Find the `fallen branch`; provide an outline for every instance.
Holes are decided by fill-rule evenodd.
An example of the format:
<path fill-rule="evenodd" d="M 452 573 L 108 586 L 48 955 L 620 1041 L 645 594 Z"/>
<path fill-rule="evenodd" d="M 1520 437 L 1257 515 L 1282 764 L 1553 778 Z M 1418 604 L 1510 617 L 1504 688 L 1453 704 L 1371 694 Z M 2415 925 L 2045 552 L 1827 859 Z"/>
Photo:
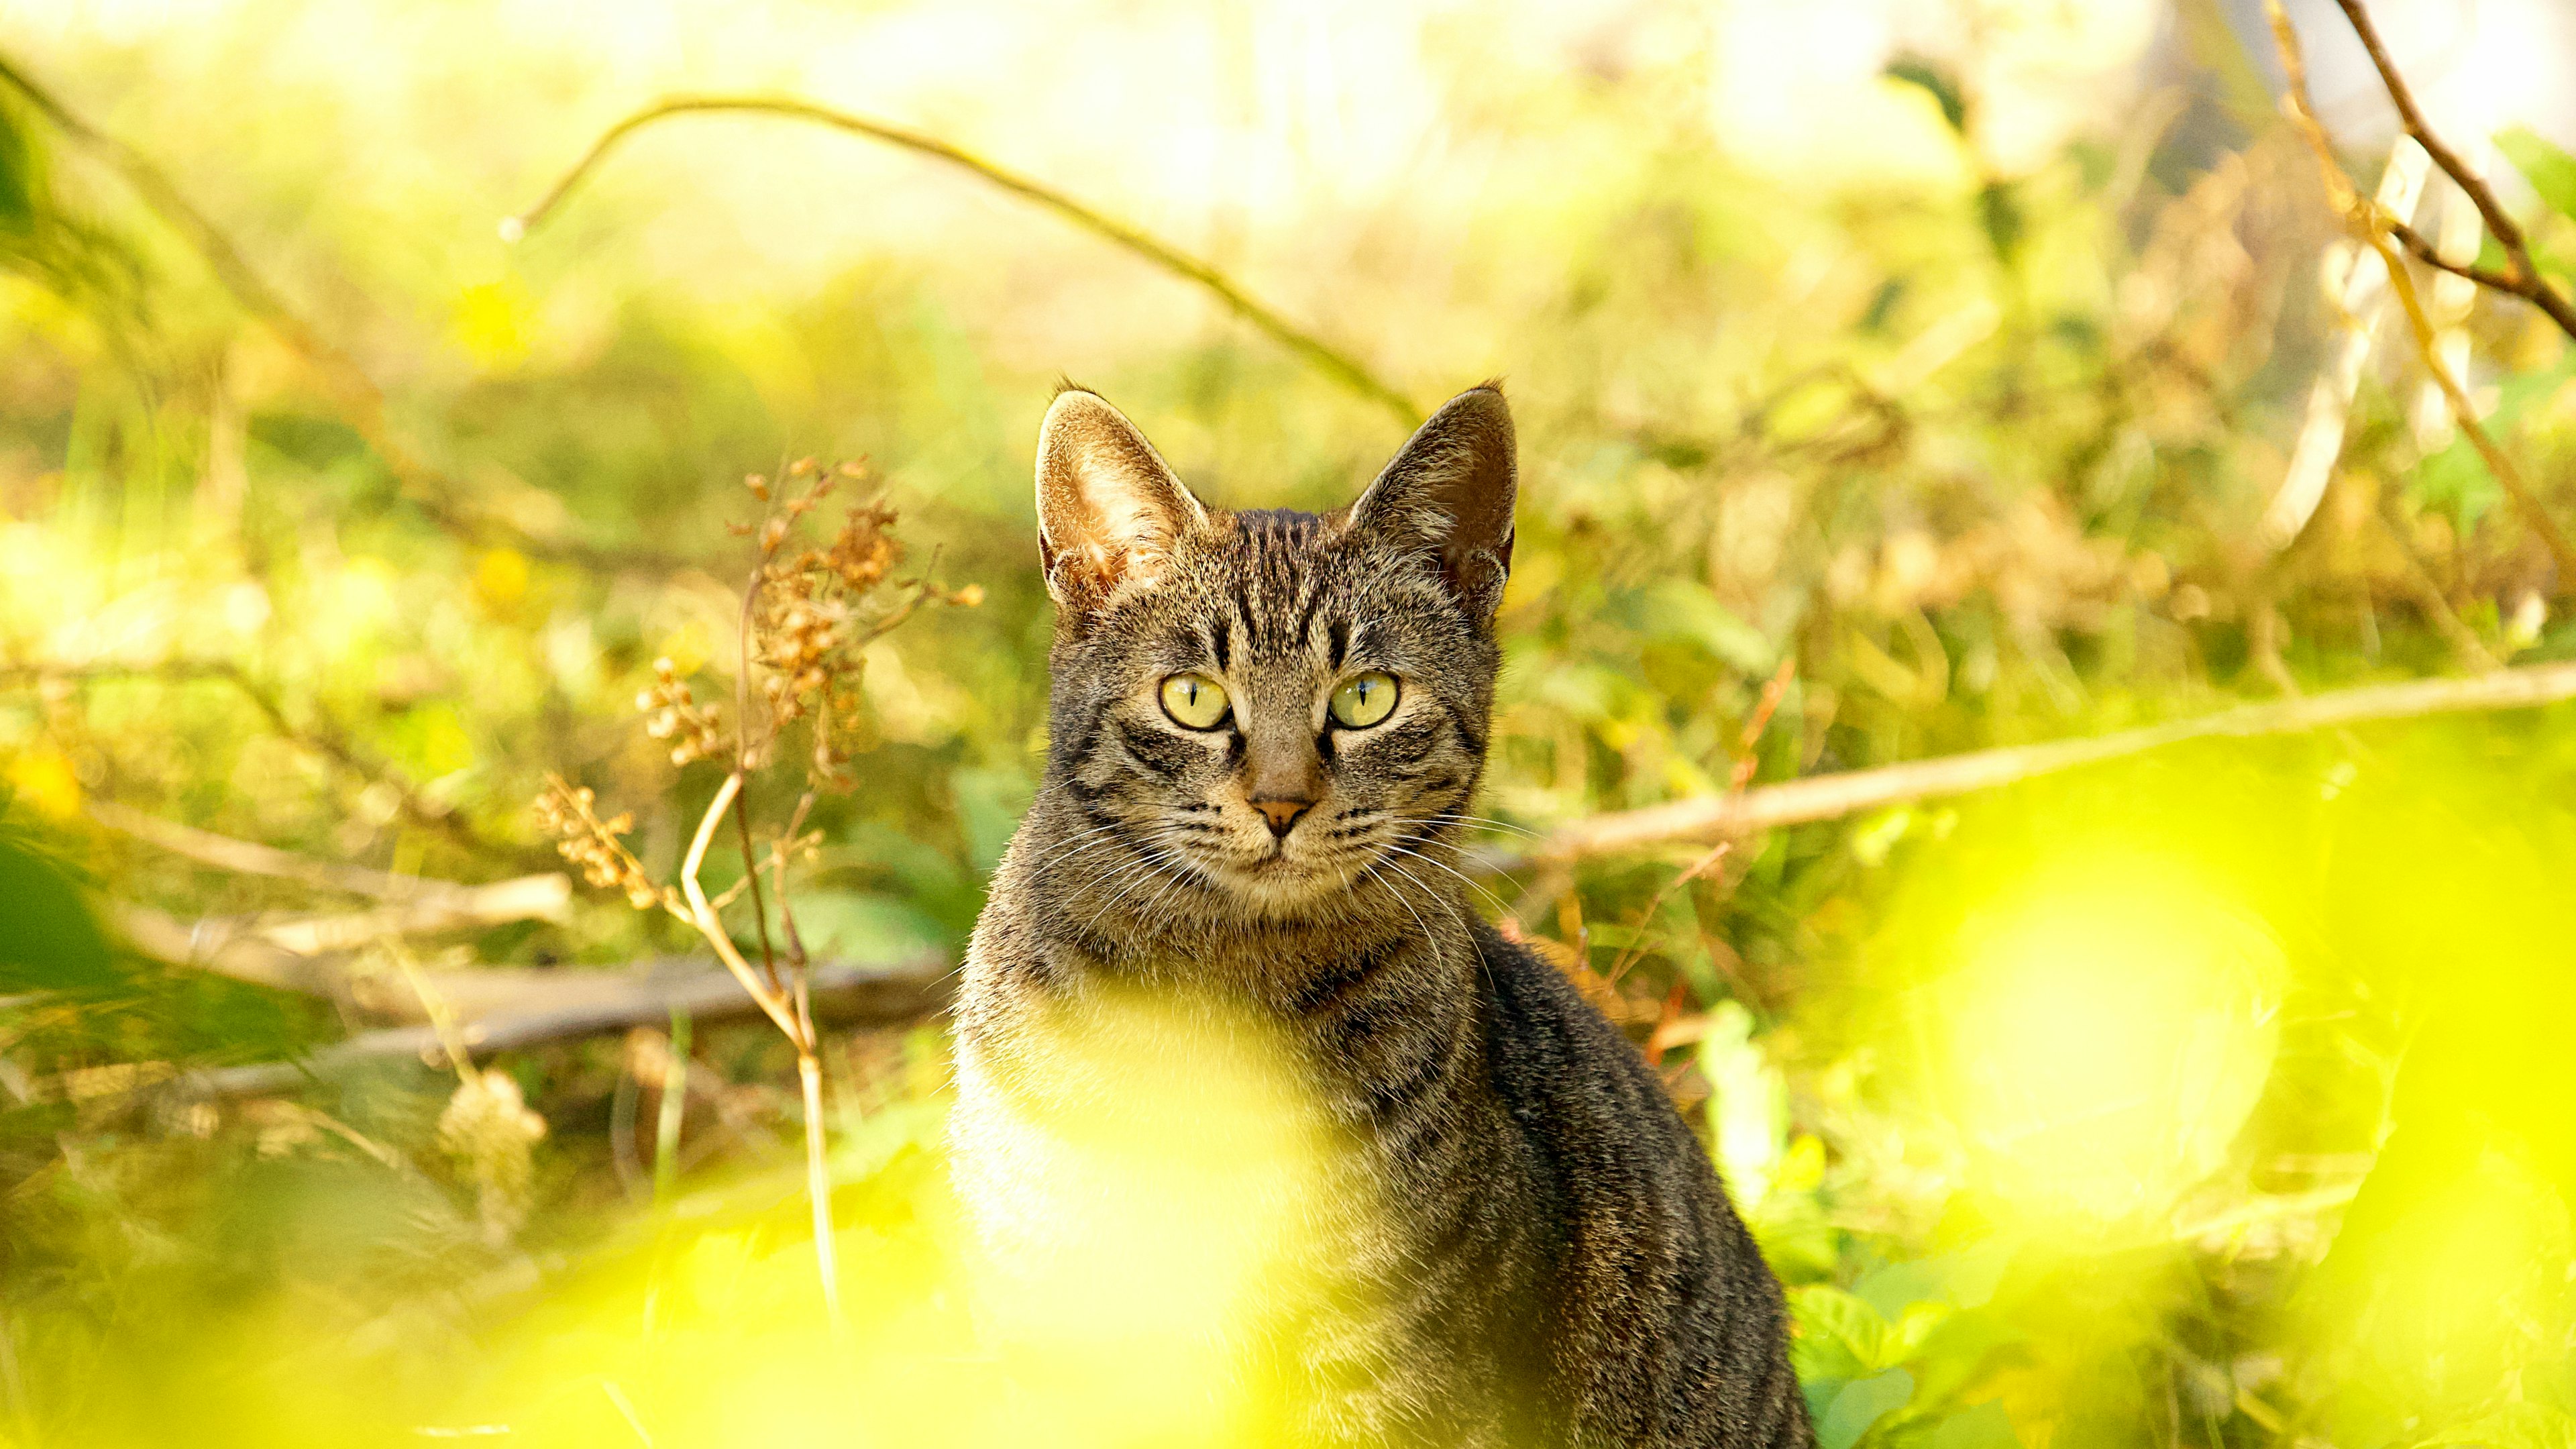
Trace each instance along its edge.
<path fill-rule="evenodd" d="M 1551 863 L 1672 842 L 1718 840 L 1780 826 L 1837 818 L 1862 811 L 1985 789 L 2197 739 L 2291 734 L 2344 725 L 2452 713 L 2525 708 L 2576 698 L 2576 662 L 2503 669 L 2471 678 L 2426 680 L 2349 689 L 2286 702 L 2240 707 L 2202 718 L 2125 731 L 2101 737 L 2004 748 L 1791 781 L 1734 794 L 1695 798 L 1576 821 L 1557 830 L 1531 853 L 1536 860 Z"/>
<path fill-rule="evenodd" d="M 352 984 L 342 960 L 301 954 L 260 936 L 252 923 L 213 918 L 190 924 L 151 908 L 111 900 L 98 907 L 103 923 L 141 955 L 166 963 L 204 971 L 272 989 L 346 1000 Z"/>
<path fill-rule="evenodd" d="M 191 923 L 150 908 L 116 900 L 100 903 L 100 916 L 132 949 L 149 958 L 273 989 L 321 996 L 395 1020 L 424 1019 L 418 993 L 351 969 L 351 956 L 373 941 L 558 916 L 569 902 L 569 881 L 548 875 L 462 889 L 449 898 L 398 904 L 350 915 L 273 919 L 209 917 Z M 465 1016 L 563 1005 L 615 984 L 616 978 L 580 969 L 478 967 L 419 973 L 439 998 Z"/>
<path fill-rule="evenodd" d="M 478 886 L 448 886 L 438 892 L 360 912 L 300 916 L 259 922 L 254 928 L 260 936 L 288 950 L 307 955 L 353 950 L 382 938 L 476 930 L 519 921 L 561 921 L 569 911 L 572 883 L 561 873 L 520 877 Z"/>
<path fill-rule="evenodd" d="M 641 1025 L 664 1025 L 677 1008 L 699 1022 L 748 1018 L 760 1009 L 729 972 L 696 969 L 682 977 L 614 977 L 597 983 L 579 1000 L 468 1017 L 457 1027 L 463 1045 L 476 1057 L 562 1040 L 620 1032 Z M 885 965 L 833 963 L 816 966 L 811 977 L 811 1009 L 816 1019 L 844 1026 L 882 1026 L 914 1023 L 945 1009 L 948 964 L 936 957 Z M 406 1058 L 444 1064 L 444 1049 L 435 1027 L 421 1025 L 365 1032 L 324 1049 L 302 1062 L 267 1063 L 191 1073 L 175 1084 L 188 1095 L 222 1098 L 278 1093 L 377 1063 Z M 608 973 L 566 971 L 543 974 L 601 977 Z M 449 978 L 480 974 L 454 971 Z"/>
<path fill-rule="evenodd" d="M 453 916 L 455 926 L 485 925 L 524 919 L 559 919 L 569 902 L 569 879 L 558 872 L 532 875 L 490 884 L 470 885 L 324 860 L 195 828 L 104 800 L 92 800 L 84 808 L 97 823 L 168 852 L 232 873 L 290 880 L 320 888 L 402 903 L 411 913 L 386 915 L 387 920 L 414 922 L 374 932 L 400 934 L 450 929 L 441 916 Z M 326 948 L 290 945 L 290 949 L 309 951 Z"/>
<path fill-rule="evenodd" d="M 964 170 L 1001 189 L 1049 209 L 1079 227 L 1207 291 L 1232 312 L 1353 391 L 1379 404 L 1409 428 L 1419 425 L 1424 415 L 1414 402 L 1353 357 L 1302 328 L 1251 295 L 1212 264 L 1033 179 L 1006 169 L 927 133 L 792 98 L 675 96 L 650 104 L 609 127 L 532 208 L 500 224 L 504 240 L 516 241 L 531 232 L 628 136 L 658 122 L 679 116 L 717 114 L 762 115 L 810 122 L 928 156 Z"/>

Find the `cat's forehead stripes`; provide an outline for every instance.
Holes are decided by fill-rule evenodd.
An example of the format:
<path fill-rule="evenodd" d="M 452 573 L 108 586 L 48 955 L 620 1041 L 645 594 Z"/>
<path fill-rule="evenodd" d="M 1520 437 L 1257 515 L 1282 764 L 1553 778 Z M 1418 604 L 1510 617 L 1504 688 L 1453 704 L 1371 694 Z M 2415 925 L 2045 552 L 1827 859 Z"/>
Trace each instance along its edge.
<path fill-rule="evenodd" d="M 1323 518 L 1294 510 L 1246 510 L 1228 517 L 1207 541 L 1212 589 L 1209 652 L 1221 669 L 1309 654 L 1329 656 L 1338 653 L 1334 628 L 1347 629 L 1346 608 L 1336 575 L 1332 530 Z"/>

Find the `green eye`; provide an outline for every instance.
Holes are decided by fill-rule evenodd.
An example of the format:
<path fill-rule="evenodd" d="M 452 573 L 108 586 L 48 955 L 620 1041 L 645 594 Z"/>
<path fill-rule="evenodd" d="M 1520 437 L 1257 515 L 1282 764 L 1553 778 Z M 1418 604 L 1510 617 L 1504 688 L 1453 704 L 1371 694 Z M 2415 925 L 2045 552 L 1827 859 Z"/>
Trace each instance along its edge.
<path fill-rule="evenodd" d="M 1330 699 L 1329 712 L 1334 721 L 1348 728 L 1366 728 L 1380 723 L 1390 715 L 1398 699 L 1398 685 L 1394 676 L 1381 672 L 1369 672 L 1346 680 L 1335 690 Z"/>
<path fill-rule="evenodd" d="M 1222 686 L 1204 674 L 1184 673 L 1167 677 L 1160 686 L 1160 701 L 1166 713 L 1178 724 L 1194 730 L 1214 729 L 1225 720 L 1228 712 L 1228 697 Z"/>

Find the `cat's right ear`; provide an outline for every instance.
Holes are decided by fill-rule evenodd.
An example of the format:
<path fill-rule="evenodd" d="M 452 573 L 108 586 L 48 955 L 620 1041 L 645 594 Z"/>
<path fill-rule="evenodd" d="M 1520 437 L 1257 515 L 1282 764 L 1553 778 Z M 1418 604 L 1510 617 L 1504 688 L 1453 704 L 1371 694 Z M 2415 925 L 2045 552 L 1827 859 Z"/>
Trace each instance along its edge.
<path fill-rule="evenodd" d="M 1123 586 L 1150 582 L 1161 573 L 1178 541 L 1206 521 L 1205 510 L 1136 427 L 1105 400 L 1089 392 L 1071 388 L 1057 396 L 1042 425 L 1035 464 L 1041 559 L 1050 595 L 1068 615 L 1079 617 L 1095 610 Z"/>

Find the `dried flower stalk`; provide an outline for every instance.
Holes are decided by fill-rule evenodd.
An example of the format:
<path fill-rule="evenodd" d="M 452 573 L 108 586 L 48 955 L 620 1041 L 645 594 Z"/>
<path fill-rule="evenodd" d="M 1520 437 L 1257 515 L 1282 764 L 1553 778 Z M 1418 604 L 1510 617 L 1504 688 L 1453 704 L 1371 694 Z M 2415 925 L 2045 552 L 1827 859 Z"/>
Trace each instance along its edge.
<path fill-rule="evenodd" d="M 746 490 L 766 507 L 760 521 L 734 530 L 756 542 L 740 613 L 733 727 L 729 731 L 716 705 L 701 702 L 670 660 L 656 660 L 651 684 L 636 699 L 649 738 L 667 742 L 674 766 L 721 758 L 731 764 L 691 837 L 676 887 L 655 880 L 622 841 L 634 826 L 629 812 L 602 819 L 592 791 L 553 777 L 537 805 L 538 821 L 591 885 L 620 890 L 637 910 L 665 909 L 695 929 L 796 1052 L 805 1123 L 808 1189 L 824 1298 L 836 1324 L 840 1318 L 822 1107 L 822 1061 L 808 986 L 809 961 L 788 900 L 789 864 L 813 857 L 820 838 L 803 827 L 821 791 L 853 788 L 852 759 L 866 747 L 862 650 L 928 603 L 972 607 L 982 600 L 979 589 L 941 590 L 924 577 L 896 579 L 905 551 L 892 531 L 897 515 L 879 499 L 851 506 L 837 531 L 818 546 L 799 546 L 800 525 L 840 487 L 868 480 L 863 465 L 800 459 L 777 482 L 756 473 L 745 478 Z M 802 729 L 805 788 L 764 859 L 755 850 L 745 791 L 752 774 L 777 765 L 781 740 L 792 729 Z M 701 882 L 704 863 L 726 816 L 732 816 L 744 871 L 735 885 L 711 898 Z M 760 947 L 757 965 L 733 939 L 721 912 L 747 894 Z M 771 935 L 771 894 L 782 940 Z"/>

